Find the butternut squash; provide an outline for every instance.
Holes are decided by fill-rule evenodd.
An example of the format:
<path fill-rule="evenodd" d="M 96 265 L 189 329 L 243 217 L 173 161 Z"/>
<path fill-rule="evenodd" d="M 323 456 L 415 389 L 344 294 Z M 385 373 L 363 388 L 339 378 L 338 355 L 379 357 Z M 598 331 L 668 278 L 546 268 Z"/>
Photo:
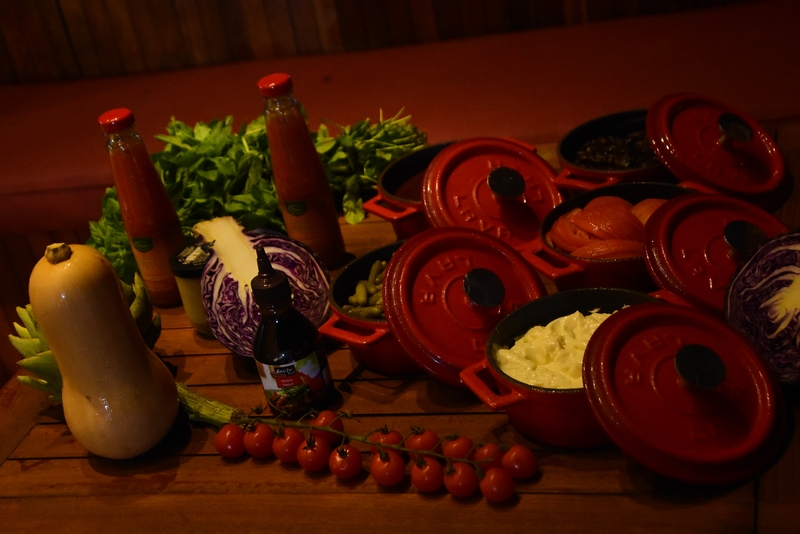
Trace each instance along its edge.
<path fill-rule="evenodd" d="M 116 459 L 130 458 L 146 452 L 162 440 L 174 424 L 179 406 L 177 387 L 168 369 L 146 345 L 138 331 L 110 262 L 99 252 L 89 246 L 58 243 L 47 247 L 45 255 L 35 266 L 29 280 L 29 296 L 40 327 L 60 368 L 63 382 L 62 401 L 66 422 L 73 435 L 87 450 L 101 457 Z"/>

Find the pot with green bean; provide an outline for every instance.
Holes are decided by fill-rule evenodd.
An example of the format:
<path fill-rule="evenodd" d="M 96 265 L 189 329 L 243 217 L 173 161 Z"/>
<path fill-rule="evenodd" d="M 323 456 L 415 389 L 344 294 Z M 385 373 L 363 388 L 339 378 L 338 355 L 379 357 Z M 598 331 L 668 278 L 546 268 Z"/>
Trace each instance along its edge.
<path fill-rule="evenodd" d="M 319 329 L 322 335 L 347 344 L 355 359 L 362 365 L 372 370 L 386 374 L 407 374 L 421 370 L 413 359 L 408 356 L 390 330 L 383 313 L 382 290 L 384 272 L 387 264 L 396 250 L 403 244 L 402 240 L 370 252 L 356 260 L 345 268 L 332 283 L 328 294 L 333 314 Z"/>

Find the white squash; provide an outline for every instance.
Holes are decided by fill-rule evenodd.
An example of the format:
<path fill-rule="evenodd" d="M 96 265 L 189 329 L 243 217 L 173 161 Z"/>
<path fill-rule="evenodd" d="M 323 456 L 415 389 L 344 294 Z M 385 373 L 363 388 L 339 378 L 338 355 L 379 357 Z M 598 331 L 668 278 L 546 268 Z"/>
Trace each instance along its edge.
<path fill-rule="evenodd" d="M 63 382 L 62 397 L 63 410 L 68 427 L 77 440 L 89 451 L 101 457 L 116 459 L 130 458 L 142 454 L 160 442 L 170 430 L 176 418 L 179 405 L 177 387 L 171 374 L 163 363 L 144 343 L 125 301 L 115 272 L 109 261 L 95 249 L 84 245 L 68 245 L 59 243 L 48 246 L 45 255 L 34 267 L 29 283 L 30 300 L 38 322 L 60 368 Z"/>

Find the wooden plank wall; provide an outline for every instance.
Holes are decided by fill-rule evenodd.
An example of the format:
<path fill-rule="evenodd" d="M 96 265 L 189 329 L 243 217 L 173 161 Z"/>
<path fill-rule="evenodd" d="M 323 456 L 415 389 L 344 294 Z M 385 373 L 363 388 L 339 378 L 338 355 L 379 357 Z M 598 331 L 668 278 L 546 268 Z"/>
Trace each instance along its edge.
<path fill-rule="evenodd" d="M 0 83 L 28 83 L 176 69 L 236 61 L 311 54 L 334 53 L 452 39 L 617 18 L 740 3 L 749 0 L 0 0 Z"/>

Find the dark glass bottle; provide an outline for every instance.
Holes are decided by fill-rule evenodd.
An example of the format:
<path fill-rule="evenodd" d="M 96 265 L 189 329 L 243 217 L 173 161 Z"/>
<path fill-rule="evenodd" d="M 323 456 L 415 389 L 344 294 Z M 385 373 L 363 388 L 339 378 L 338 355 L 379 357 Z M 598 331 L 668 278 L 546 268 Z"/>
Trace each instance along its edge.
<path fill-rule="evenodd" d="M 261 319 L 254 340 L 254 354 L 269 408 L 275 415 L 288 418 L 299 417 L 311 411 L 325 408 L 338 398 L 339 394 L 333 383 L 322 338 L 314 324 L 292 306 L 292 294 L 288 279 L 283 272 L 274 269 L 264 249 L 259 248 L 257 252 L 259 274 L 253 278 L 251 287 L 261 315 Z"/>

